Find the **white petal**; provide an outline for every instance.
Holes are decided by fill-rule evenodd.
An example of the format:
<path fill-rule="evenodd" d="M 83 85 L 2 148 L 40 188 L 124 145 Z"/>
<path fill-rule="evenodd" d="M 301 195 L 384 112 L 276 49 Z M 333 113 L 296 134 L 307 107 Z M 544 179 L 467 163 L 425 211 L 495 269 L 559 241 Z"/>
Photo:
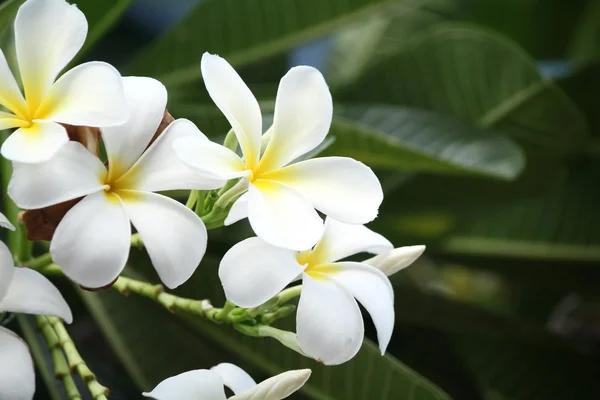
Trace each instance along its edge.
<path fill-rule="evenodd" d="M 12 254 L 7 246 L 2 242 L 0 242 L 0 302 L 6 294 L 10 286 L 14 272 L 14 263 Z"/>
<path fill-rule="evenodd" d="M 122 197 L 123 202 L 132 223 L 139 233 L 154 265 L 163 283 L 172 290 L 187 281 L 196 269 L 205 253 L 207 242 L 207 232 L 203 222 L 195 213 L 183 205 L 168 197 L 152 193 L 133 191 Z"/>
<path fill-rule="evenodd" d="M 117 125 L 126 122 L 129 114 L 123 91 L 123 86 L 121 76 L 115 68 L 105 62 L 90 62 L 80 65 L 70 70 L 60 77 L 47 94 L 36 114 L 37 119 L 45 119 L 67 124 L 79 126 L 104 127 Z"/>
<path fill-rule="evenodd" d="M 13 114 L 4 111 L 0 111 L 0 130 L 9 129 L 20 127 L 28 124 L 27 122 L 22 120 L 18 117 Z"/>
<path fill-rule="evenodd" d="M 217 373 L 222 379 L 225 385 L 231 389 L 235 394 L 239 394 L 256 386 L 256 382 L 242 369 L 234 364 L 226 363 L 221 363 L 216 366 L 211 368 L 211 370 Z"/>
<path fill-rule="evenodd" d="M 2 227 L 13 231 L 16 229 L 4 214 L 0 213 L 0 227 Z"/>
<path fill-rule="evenodd" d="M 224 222 L 224 226 L 228 226 L 243 219 L 248 217 L 248 193 L 246 192 L 237 199 L 230 209 L 228 214 Z"/>
<path fill-rule="evenodd" d="M 298 264 L 295 251 L 280 248 L 269 244 L 256 236 L 245 240 L 232 247 L 223 257 L 219 269 L 219 275 L 227 298 L 235 304 L 241 307 L 257 307 L 276 295 L 304 271 L 304 266 Z"/>
<path fill-rule="evenodd" d="M 149 393 L 143 393 L 144 396 L 153 398 L 157 400 L 225 400 L 226 398 L 222 379 L 216 372 L 208 370 L 193 370 L 169 378 L 163 381 L 159 384 Z"/>
<path fill-rule="evenodd" d="M 14 274 L 8 290 L 5 296 L 0 302 L 0 311 L 42 315 L 50 315 L 60 317 L 68 323 L 71 323 L 73 319 L 71 311 L 68 305 L 56 287 L 45 277 L 38 272 L 30 269 L 14 267 Z"/>
<path fill-rule="evenodd" d="M 297 332 L 299 345 L 305 353 L 327 365 L 336 365 L 346 362 L 356 355 L 361 347 L 364 336 L 364 328 L 362 316 L 357 303 L 350 293 L 334 281 L 324 276 L 320 276 L 316 280 L 305 273 L 303 277 L 303 286 L 297 313 Z"/>
<path fill-rule="evenodd" d="M 146 191 L 158 191 L 184 189 L 196 189 L 205 190 L 221 188 L 226 182 L 211 176 L 206 176 L 193 171 L 178 158 L 173 146 L 175 140 L 185 137 L 193 137 L 205 139 L 205 137 L 191 121 L 183 119 L 178 119 L 169 125 L 165 130 L 142 155 L 130 170 L 121 178 L 124 186 L 130 189 Z"/>
<path fill-rule="evenodd" d="M 420 257 L 425 250 L 425 245 L 416 245 L 414 246 L 406 246 L 394 249 L 390 251 L 371 258 L 362 262 L 372 266 L 382 271 L 385 275 L 389 276 L 409 266 Z"/>
<path fill-rule="evenodd" d="M 355 254 L 362 252 L 368 252 L 377 254 L 391 250 L 393 246 L 386 238 L 362 225 L 354 224 L 347 224 L 337 221 L 332 218 L 327 218 L 325 222 L 325 230 L 323 236 L 314 249 L 312 259 L 319 264 L 325 264 L 340 260 Z"/>
<path fill-rule="evenodd" d="M 44 97 L 60 71 L 69 63 L 81 48 L 86 38 L 88 26 L 84 15 L 75 5 L 71 5 L 63 0 L 28 0 L 19 8 L 15 21 L 15 44 L 19 67 L 28 103 L 31 109 L 36 109 Z"/>
<path fill-rule="evenodd" d="M 229 149 L 223 146 L 205 139 L 190 137 L 177 139 L 173 143 L 173 147 L 179 159 L 192 169 L 203 175 L 214 176 L 223 180 L 233 179 L 248 175 L 251 171 L 247 171 L 244 161 L 235 153 Z"/>
<path fill-rule="evenodd" d="M 312 206 L 304 197 L 294 190 L 278 182 L 263 180 L 258 180 L 250 184 L 248 201 L 249 205 L 248 215 L 250 223 L 255 233 L 264 240 L 275 246 L 296 250 L 305 250 L 313 246 L 321 237 L 323 230 L 323 222 Z"/>
<path fill-rule="evenodd" d="M 373 267 L 359 263 L 353 262 L 342 262 L 334 264 L 341 269 L 336 272 L 328 274 L 328 277 L 334 280 L 351 292 L 354 297 L 364 306 L 371 316 L 377 330 L 379 347 L 383 356 L 389 343 L 394 327 L 394 321 L 395 317 L 394 308 L 394 294 L 392 286 L 388 278 L 379 270 Z"/>
<path fill-rule="evenodd" d="M 261 178 L 275 180 L 295 189 L 311 202 L 316 209 L 329 216 L 339 221 L 354 224 L 364 224 L 373 220 L 377 215 L 379 207 L 383 199 L 383 192 L 379 180 L 369 167 L 353 159 L 344 157 L 325 157 L 303 161 L 261 176 Z"/>
<path fill-rule="evenodd" d="M 71 141 L 63 146 L 55 157 L 43 163 L 33 164 L 14 163 L 12 176 L 8 188 L 8 194 L 19 207 L 25 209 L 36 209 L 59 203 L 102 190 L 103 186 L 103 179 L 106 174 L 106 169 L 100 160 L 88 151 L 79 143 Z"/>
<path fill-rule="evenodd" d="M 251 389 L 243 393 L 231 397 L 230 400 L 280 400 L 286 398 L 301 388 L 306 382 L 310 376 L 312 370 L 306 369 L 301 370 L 294 370 L 285 372 L 270 378 L 260 383 Z"/>
<path fill-rule="evenodd" d="M 126 106 L 129 111 L 129 117 L 126 123 L 112 127 L 103 127 L 102 136 L 109 162 L 109 172 L 111 177 L 119 177 L 134 164 L 146 148 L 158 128 L 163 117 L 167 102 L 167 91 L 163 84 L 153 78 L 139 77 L 126 77 L 122 78 Z"/>
<path fill-rule="evenodd" d="M 277 94 L 273 124 L 269 131 L 270 139 L 261 161 L 261 167 L 265 171 L 281 167 L 318 146 L 328 133 L 332 121 L 333 109 L 332 98 L 326 83 L 321 73 L 314 68 L 306 66 L 299 66 L 291 69 L 281 80 Z"/>
<path fill-rule="evenodd" d="M 27 113 L 27 105 L 20 90 L 17 82 L 9 67 L 3 51 L 0 48 L 0 81 L 3 85 L 0 85 L 0 104 L 9 110 L 14 114 L 19 114 L 23 115 Z"/>
<path fill-rule="evenodd" d="M 235 133 L 247 163 L 251 167 L 257 163 L 260 152 L 262 129 L 262 117 L 259 105 L 255 97 L 242 79 L 228 62 L 222 58 L 205 52 L 200 63 L 204 82 L 208 92 L 212 99 L 230 123 Z"/>
<path fill-rule="evenodd" d="M 28 348 L 24 341 L 12 332 L 0 326 L 0 398 L 3 400 L 32 400 L 35 390 L 35 378 L 33 361 Z"/>
<path fill-rule="evenodd" d="M 51 243 L 50 250 L 54 262 L 59 265 L 67 276 L 78 284 L 88 288 L 97 288 L 107 286 L 116 279 L 123 269 L 129 254 L 131 229 L 129 220 L 121 203 L 115 195 L 108 195 L 102 192 L 89 195 L 69 210 L 56 229 Z"/>
<path fill-rule="evenodd" d="M 37 163 L 46 161 L 53 157 L 68 140 L 68 136 L 64 127 L 56 123 L 47 121 L 37 120 L 29 128 L 20 128 L 11 134 L 3 144 L 1 150 L 2 156 L 12 161 L 26 163 Z"/>

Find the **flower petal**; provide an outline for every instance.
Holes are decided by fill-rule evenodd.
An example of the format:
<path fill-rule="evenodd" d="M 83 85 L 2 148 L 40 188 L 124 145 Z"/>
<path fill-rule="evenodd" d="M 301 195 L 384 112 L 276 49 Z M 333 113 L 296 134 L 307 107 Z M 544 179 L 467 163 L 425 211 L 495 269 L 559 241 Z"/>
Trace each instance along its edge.
<path fill-rule="evenodd" d="M 159 126 L 164 114 L 167 102 L 167 91 L 163 84 L 153 78 L 139 77 L 123 77 L 122 82 L 126 102 L 126 106 L 129 111 L 129 117 L 123 125 L 102 128 L 102 136 L 108 158 L 110 179 L 121 176 L 133 165 L 145 150 Z"/>
<path fill-rule="evenodd" d="M 0 213 L 0 227 L 2 227 L 13 231 L 16 229 L 4 214 Z"/>
<path fill-rule="evenodd" d="M 283 183 L 300 192 L 319 211 L 339 221 L 354 224 L 364 224 L 373 220 L 377 215 L 379 206 L 383 200 L 383 192 L 379 180 L 369 167 L 353 159 L 344 157 L 323 157 L 300 162 L 281 169 L 270 172 L 260 177 Z"/>
<path fill-rule="evenodd" d="M 102 181 L 106 173 L 106 169 L 100 160 L 79 143 L 70 141 L 63 146 L 55 157 L 43 163 L 33 164 L 14 163 L 12 176 L 8 188 L 8 194 L 19 207 L 25 209 L 37 209 L 56 204 L 102 190 L 104 186 Z"/>
<path fill-rule="evenodd" d="M 354 224 L 347 224 L 340 222 L 328 217 L 325 222 L 325 228 L 323 236 L 312 252 L 312 259 L 314 263 L 325 264 L 340 260 L 355 254 L 363 252 L 368 252 L 376 254 L 392 250 L 393 246 L 386 238 L 362 225 Z"/>
<path fill-rule="evenodd" d="M 50 315 L 62 318 L 66 323 L 71 323 L 73 319 L 71 311 L 68 305 L 56 287 L 45 277 L 38 272 L 27 268 L 20 268 L 14 267 L 14 273 L 12 281 L 4 298 L 0 300 L 0 311 L 4 311 L 31 314 Z"/>
<path fill-rule="evenodd" d="M 243 80 L 226 60 L 216 55 L 204 53 L 201 63 L 201 69 L 206 88 L 211 98 L 230 123 L 235 133 L 247 164 L 251 169 L 258 161 L 260 153 L 262 129 L 262 116 L 258 102 Z"/>
<path fill-rule="evenodd" d="M 383 355 L 389 343 L 394 327 L 395 314 L 394 311 L 394 294 L 392 286 L 388 278 L 379 270 L 371 266 L 353 262 L 343 262 L 334 264 L 341 268 L 335 272 L 327 274 L 329 278 L 334 280 L 351 292 L 354 297 L 364 306 L 371 316 L 377 330 L 378 340 L 382 356 Z"/>
<path fill-rule="evenodd" d="M 346 362 L 356 355 L 361 347 L 364 336 L 364 328 L 362 316 L 357 303 L 350 293 L 336 282 L 325 276 L 320 276 L 316 280 L 305 273 L 303 277 L 303 286 L 297 312 L 297 332 L 299 345 L 305 353 L 327 365 L 336 365 Z"/>
<path fill-rule="evenodd" d="M 143 393 L 144 396 L 153 398 L 157 400 L 226 400 L 222 378 L 216 372 L 208 370 L 193 370 L 169 378 L 159 383 L 150 393 Z"/>
<path fill-rule="evenodd" d="M 87 35 L 88 26 L 84 15 L 75 5 L 71 5 L 63 0 L 28 0 L 19 8 L 15 21 L 15 45 L 19 67 L 27 101 L 31 110 L 36 110 L 59 73 L 73 58 L 81 48 Z"/>
<path fill-rule="evenodd" d="M 1 151 L 2 156 L 12 161 L 26 163 L 38 163 L 46 161 L 53 157 L 68 140 L 68 136 L 64 127 L 56 123 L 47 121 L 37 120 L 29 127 L 18 129 L 9 136 L 2 146 Z"/>
<path fill-rule="evenodd" d="M 207 244 L 207 232 L 203 222 L 195 213 L 183 205 L 168 197 L 152 193 L 129 191 L 122 196 L 123 202 L 132 223 L 139 233 L 154 265 L 163 283 L 168 287 L 172 289 L 179 286 L 189 279 L 198 266 L 204 255 Z"/>
<path fill-rule="evenodd" d="M 0 327 L 0 367 L 0 398 L 3 400 L 32 400 L 35 390 L 35 378 L 33 361 L 28 348 L 24 341 L 12 332 L 2 327 Z"/>
<path fill-rule="evenodd" d="M 170 124 L 142 155 L 126 174 L 119 179 L 120 185 L 132 190 L 153 191 L 184 189 L 196 189 L 205 190 L 221 188 L 226 182 L 213 176 L 203 175 L 193 171 L 178 158 L 172 143 L 179 138 L 193 137 L 208 140 L 191 121 L 184 119 L 178 119 Z"/>
<path fill-rule="evenodd" d="M 248 214 L 250 223 L 255 233 L 262 239 L 275 246 L 296 250 L 305 250 L 313 246 L 321 237 L 323 230 L 323 222 L 309 202 L 299 193 L 285 185 L 274 181 L 258 180 L 250 184 L 248 201 L 249 205 Z"/>
<path fill-rule="evenodd" d="M 239 394 L 256 386 L 256 383 L 249 374 L 239 367 L 233 364 L 227 363 L 221 363 L 216 366 L 211 368 L 211 370 L 217 373 L 222 379 L 225 385 L 232 390 L 235 394 Z"/>
<path fill-rule="evenodd" d="M 362 263 L 370 265 L 382 271 L 385 275 L 389 276 L 409 266 L 420 257 L 425 250 L 426 246 L 422 245 L 416 245 L 412 246 L 406 246 L 394 249 L 388 252 L 376 256 L 362 262 Z"/>
<path fill-rule="evenodd" d="M 129 254 L 131 230 L 130 222 L 120 201 L 116 195 L 100 192 L 89 195 L 69 210 L 56 229 L 51 243 L 50 250 L 54 262 L 59 265 L 67 276 L 78 284 L 88 288 L 97 288 L 106 286 L 116 279 L 123 269 Z"/>
<path fill-rule="evenodd" d="M 245 240 L 233 246 L 223 257 L 219 269 L 219 274 L 227 299 L 241 307 L 257 307 L 276 295 L 303 272 L 304 266 L 298 264 L 296 260 L 296 252 L 271 245 L 256 236 Z"/>
<path fill-rule="evenodd" d="M 23 126 L 28 124 L 27 121 L 23 121 L 13 114 L 1 111 L 0 112 L 0 130 L 10 129 Z"/>
<path fill-rule="evenodd" d="M 230 209 L 228 215 L 224 221 L 224 225 L 228 226 L 240 220 L 248 217 L 248 193 L 246 192 L 237 199 Z"/>
<path fill-rule="evenodd" d="M 291 69 L 281 80 L 277 94 L 273 124 L 269 131 L 270 139 L 261 161 L 260 167 L 262 171 L 266 171 L 282 167 L 298 157 L 317 147 L 323 140 L 327 134 L 331 124 L 333 112 L 332 96 L 322 75 L 317 69 L 306 66 L 299 66 Z"/>
<path fill-rule="evenodd" d="M 270 378 L 260 383 L 246 392 L 230 397 L 230 400 L 280 400 L 286 398 L 301 388 L 307 381 L 311 374 L 311 369 L 305 369 L 301 370 L 294 370 L 285 372 Z"/>
<path fill-rule="evenodd" d="M 8 291 L 11 284 L 12 279 L 14 272 L 14 263 L 12 254 L 7 246 L 2 242 L 0 242 L 0 302 Z"/>
<path fill-rule="evenodd" d="M 0 82 L 3 82 L 0 86 L 0 104 L 15 114 L 25 115 L 27 112 L 27 105 L 16 80 L 8 65 L 6 58 L 2 50 L 0 48 Z"/>
<path fill-rule="evenodd" d="M 251 171 L 247 171 L 244 161 L 235 153 L 229 149 L 219 144 L 207 140 L 194 137 L 179 138 L 173 142 L 173 147 L 179 159 L 192 169 L 204 175 L 213 176 L 223 180 L 233 179 L 248 175 Z"/>

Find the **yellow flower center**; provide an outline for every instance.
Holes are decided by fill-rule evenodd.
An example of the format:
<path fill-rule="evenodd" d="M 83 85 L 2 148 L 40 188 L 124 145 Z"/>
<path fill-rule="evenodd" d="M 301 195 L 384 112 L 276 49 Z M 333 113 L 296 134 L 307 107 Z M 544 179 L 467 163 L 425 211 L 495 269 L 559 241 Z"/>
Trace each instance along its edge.
<path fill-rule="evenodd" d="M 323 262 L 322 254 L 316 249 L 314 250 L 309 250 L 298 252 L 296 256 L 297 262 L 301 265 L 305 265 L 305 269 L 304 272 L 314 279 L 319 280 L 325 279 L 327 275 L 334 273 L 340 269 L 337 265 Z"/>

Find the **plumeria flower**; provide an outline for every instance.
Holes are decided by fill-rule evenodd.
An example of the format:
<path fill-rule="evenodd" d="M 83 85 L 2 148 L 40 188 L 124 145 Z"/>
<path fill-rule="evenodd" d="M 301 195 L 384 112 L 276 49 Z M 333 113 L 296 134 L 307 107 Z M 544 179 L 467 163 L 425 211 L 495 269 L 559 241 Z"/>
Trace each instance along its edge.
<path fill-rule="evenodd" d="M 83 45 L 87 34 L 88 26 L 84 15 L 77 7 L 62 0 L 28 0 L 18 10 L 14 25 L 15 45 L 24 95 L 20 91 L 18 83 L 10 70 L 4 54 L 0 50 L 0 103 L 8 112 L 0 111 L 0 129 L 18 128 L 2 145 L 1 152 L 4 157 L 18 162 L 40 162 L 50 159 L 68 140 L 66 129 L 61 124 L 96 127 L 117 125 L 125 122 L 128 116 L 120 76 L 117 70 L 108 64 L 101 62 L 87 62 L 68 71 L 57 80 L 57 76 L 74 57 Z"/>
<path fill-rule="evenodd" d="M 326 157 L 297 162 L 293 161 L 314 149 L 324 140 L 332 121 L 332 98 L 324 78 L 318 70 L 305 66 L 292 68 L 281 80 L 276 99 L 273 124 L 264 136 L 269 138 L 264 152 L 261 156 L 262 117 L 258 102 L 235 70 L 223 58 L 205 53 L 201 65 L 204 82 L 211 97 L 230 123 L 240 145 L 243 157 L 216 143 L 192 139 L 181 139 L 174 142 L 174 148 L 185 163 L 200 173 L 224 179 L 242 178 L 235 190 L 244 193 L 233 205 L 225 221 L 225 226 L 247 217 L 255 233 L 269 244 L 296 250 L 306 250 L 317 242 L 323 231 L 323 222 L 315 209 L 340 221 L 353 224 L 364 224 L 375 218 L 383 198 L 380 182 L 370 168 L 350 158 L 340 157 Z"/>
<path fill-rule="evenodd" d="M 186 120 L 178 120 L 170 124 L 158 138 L 148 146 L 162 119 L 167 100 L 167 91 L 161 83 L 151 78 L 129 77 L 123 79 L 126 98 L 132 117 L 122 126 L 101 129 L 108 158 L 108 168 L 94 155 L 77 142 L 69 142 L 49 161 L 37 164 L 15 164 L 8 192 L 18 206 L 25 209 L 37 209 L 81 197 L 81 201 L 68 211 L 53 235 L 50 250 L 53 259 L 71 279 L 85 287 L 96 288 L 108 285 L 117 278 L 127 262 L 130 247 L 131 223 L 136 228 L 162 281 L 170 288 L 178 287 L 189 278 L 203 257 L 207 242 L 207 233 L 204 224 L 195 213 L 173 199 L 152 192 L 179 189 L 212 189 L 223 185 L 222 181 L 208 179 L 196 174 L 179 161 L 172 148 L 172 141 L 178 137 L 193 136 L 206 139 L 192 123 Z"/>
<path fill-rule="evenodd" d="M 304 385 L 311 373 L 310 369 L 288 371 L 268 379 L 258 384 L 242 369 L 232 364 L 222 363 L 210 369 L 197 370 L 189 371 L 162 381 L 151 393 L 143 393 L 144 396 L 153 398 L 157 400 L 226 400 L 224 386 L 228 387 L 234 394 L 229 400 L 276 400 L 285 399 Z"/>
<path fill-rule="evenodd" d="M 369 265 L 370 265 L 382 271 L 386 276 L 390 276 L 403 269 L 409 266 L 421 256 L 425 250 L 426 246 L 422 245 L 415 245 L 413 246 L 407 246 L 396 248 L 388 252 L 377 255 L 362 262 Z"/>
<path fill-rule="evenodd" d="M 0 241 L 0 315 L 5 312 L 51 315 L 62 318 L 68 323 L 72 323 L 72 315 L 69 307 L 59 292 L 48 279 L 36 271 L 29 269 L 15 267 L 11 253 L 5 244 Z M 34 365 L 27 346 L 16 334 L 0 326 L 0 400 L 32 400 L 35 389 Z M 1 226 L 14 229 L 2 214 L 0 214 Z"/>
<path fill-rule="evenodd" d="M 257 307 L 276 295 L 291 282 L 301 276 L 303 286 L 298 306 L 296 323 L 298 343 L 304 353 L 328 365 L 340 364 L 349 360 L 359 351 L 364 337 L 364 328 L 362 316 L 356 300 L 360 302 L 370 314 L 377 329 L 380 350 L 383 354 L 390 340 L 394 324 L 394 293 L 389 279 L 379 270 L 364 263 L 343 261 L 339 260 L 360 252 L 381 253 L 393 249 L 392 244 L 382 236 L 361 225 L 345 224 L 327 217 L 324 235 L 313 249 L 299 252 L 276 247 L 257 237 L 247 239 L 235 245 L 223 257 L 219 270 L 219 275 L 227 297 L 230 301 L 241 307 Z"/>

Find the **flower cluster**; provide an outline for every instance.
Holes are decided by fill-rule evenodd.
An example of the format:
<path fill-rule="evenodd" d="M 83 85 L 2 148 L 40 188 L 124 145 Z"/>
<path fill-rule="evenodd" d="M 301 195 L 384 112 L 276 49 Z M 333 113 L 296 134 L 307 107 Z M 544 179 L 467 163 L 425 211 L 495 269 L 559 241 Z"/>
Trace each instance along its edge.
<path fill-rule="evenodd" d="M 364 164 L 347 157 L 306 158 L 322 143 L 330 128 L 333 114 L 332 96 L 320 71 L 306 66 L 294 67 L 282 78 L 278 89 L 272 125 L 264 133 L 260 105 L 236 71 L 223 58 L 206 53 L 201 60 L 202 76 L 210 97 L 229 121 L 236 144 L 221 145 L 208 139 L 193 123 L 185 119 L 165 120 L 168 90 L 157 80 L 145 77 L 123 77 L 110 65 L 98 62 L 84 63 L 58 76 L 83 45 L 88 27 L 83 13 L 63 0 L 28 0 L 20 7 L 15 22 L 15 40 L 23 93 L 0 52 L 0 103 L 9 111 L 0 113 L 0 129 L 17 128 L 2 145 L 2 155 L 14 163 L 8 194 L 21 210 L 42 210 L 58 206 L 66 210 L 51 233 L 50 255 L 66 276 L 86 289 L 110 286 L 122 272 L 128 260 L 133 225 L 163 283 L 172 289 L 189 280 L 201 261 L 207 248 L 206 216 L 160 193 L 171 190 L 210 191 L 219 198 L 205 214 L 221 214 L 224 226 L 247 218 L 256 236 L 234 245 L 222 259 L 218 273 L 228 300 L 240 308 L 260 307 L 298 279 L 303 284 L 297 311 L 297 346 L 300 352 L 329 366 L 346 362 L 359 351 L 365 330 L 357 300 L 373 318 L 382 355 L 389 343 L 394 326 L 394 291 L 387 276 L 412 263 L 424 250 L 423 245 L 396 249 L 388 240 L 363 225 L 375 219 L 384 194 L 375 173 Z M 225 399 L 223 384 L 233 390 L 235 399 L 265 398 L 282 400 L 306 382 L 311 371 L 290 371 L 256 385 L 246 373 L 231 364 L 221 364 L 210 370 L 189 371 L 160 383 L 148 396 L 158 399 L 206 398 Z M 14 267 L 11 253 L 3 243 L 0 247 L 0 312 L 21 312 L 57 316 L 71 322 L 70 310 L 55 287 L 35 270 Z M 4 399 L 30 399 L 33 392 L 33 368 L 25 346 L 11 333 L 0 327 L 0 397 Z M 99 132 L 107 158 L 101 158 L 97 144 L 68 139 L 72 126 Z M 362 251 L 380 255 L 364 262 L 342 261 Z M 10 228 L 10 223 L 2 217 L 0 224 Z M 15 390 L 14 380 L 24 381 Z"/>

